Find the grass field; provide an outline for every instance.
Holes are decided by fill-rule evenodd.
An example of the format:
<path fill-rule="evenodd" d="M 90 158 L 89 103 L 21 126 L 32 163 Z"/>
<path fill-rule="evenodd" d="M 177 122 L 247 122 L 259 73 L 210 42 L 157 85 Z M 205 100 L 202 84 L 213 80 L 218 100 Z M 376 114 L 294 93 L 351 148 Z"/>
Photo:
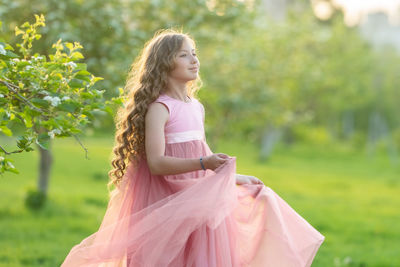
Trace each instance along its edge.
<path fill-rule="evenodd" d="M 223 152 L 237 157 L 237 173 L 253 175 L 261 179 L 292 206 L 301 215 L 327 238 L 318 252 L 312 266 L 400 266 L 400 166 L 392 166 L 385 155 L 378 155 L 372 159 L 359 152 L 339 146 L 314 147 L 303 145 L 297 145 L 290 147 L 278 147 L 273 157 L 269 161 L 261 163 L 257 159 L 257 148 L 244 143 L 233 141 L 220 142 L 217 152 Z M 56 140 L 53 145 L 54 161 L 49 189 L 49 200 L 44 209 L 38 212 L 29 211 L 24 206 L 24 199 L 27 189 L 36 185 L 37 176 L 38 156 L 36 151 L 14 156 L 14 165 L 21 171 L 19 175 L 7 173 L 0 180 L 0 266 L 59 266 L 71 248 L 83 239 L 97 230 L 105 212 L 108 193 L 106 187 L 113 137 L 84 139 L 84 143 L 89 151 L 89 160 L 85 160 L 84 151 L 73 138 Z"/>

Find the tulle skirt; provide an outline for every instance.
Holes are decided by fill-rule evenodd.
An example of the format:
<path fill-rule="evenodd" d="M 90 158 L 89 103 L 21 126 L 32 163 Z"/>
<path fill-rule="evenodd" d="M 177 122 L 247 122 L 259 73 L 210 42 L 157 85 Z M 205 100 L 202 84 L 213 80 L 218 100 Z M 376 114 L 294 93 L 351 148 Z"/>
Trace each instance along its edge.
<path fill-rule="evenodd" d="M 157 267 L 161 266 L 186 267 L 202 267 L 255 266 L 286 267 L 310 266 L 315 255 L 325 238 L 296 212 L 270 188 L 262 184 L 250 184 L 236 185 L 236 157 L 231 157 L 227 162 L 215 170 L 200 170 L 177 175 L 151 175 L 145 159 L 129 165 L 120 186 L 112 192 L 105 215 L 98 231 L 94 233 L 72 248 L 61 267 L 91 266 L 124 267 Z M 166 156 L 193 158 L 212 154 L 207 144 L 200 140 L 166 145 Z"/>

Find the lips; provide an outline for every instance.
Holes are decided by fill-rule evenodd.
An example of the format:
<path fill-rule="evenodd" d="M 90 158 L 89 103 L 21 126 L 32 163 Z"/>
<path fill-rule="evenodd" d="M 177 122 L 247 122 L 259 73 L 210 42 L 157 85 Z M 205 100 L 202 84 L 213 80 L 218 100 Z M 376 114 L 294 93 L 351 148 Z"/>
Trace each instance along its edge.
<path fill-rule="evenodd" d="M 190 68 L 189 70 L 193 71 L 197 71 L 199 69 L 196 67 L 194 68 Z"/>

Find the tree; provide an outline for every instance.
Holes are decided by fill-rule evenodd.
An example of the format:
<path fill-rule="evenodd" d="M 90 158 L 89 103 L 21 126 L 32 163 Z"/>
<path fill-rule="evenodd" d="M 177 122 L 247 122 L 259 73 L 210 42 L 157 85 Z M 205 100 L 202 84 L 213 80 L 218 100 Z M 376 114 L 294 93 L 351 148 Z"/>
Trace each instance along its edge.
<path fill-rule="evenodd" d="M 94 89 L 94 84 L 103 78 L 96 77 L 87 70 L 86 64 L 77 62 L 85 57 L 78 51 L 83 48 L 78 42 L 64 42 L 60 39 L 52 45 L 54 52 L 47 57 L 38 53 L 33 53 L 33 42 L 41 38 L 38 28 L 45 26 L 45 19 L 43 15 L 35 15 L 35 23 L 26 22 L 20 27 L 15 27 L 15 36 L 21 36 L 21 42 L 16 44 L 19 49 L 20 55 L 14 53 L 15 49 L 4 40 L 0 40 L 0 130 L 5 136 L 16 137 L 17 150 L 7 151 L 1 144 L 0 149 L 0 173 L 9 172 L 19 173 L 9 156 L 16 153 L 33 151 L 32 145 L 35 143 L 40 153 L 40 166 L 38 184 L 38 192 L 43 198 L 47 195 L 50 168 L 52 163 L 51 146 L 51 140 L 56 137 L 74 136 L 86 151 L 77 134 L 83 132 L 80 128 L 91 122 L 96 112 L 105 112 L 112 115 L 112 106 L 116 104 L 121 105 L 123 101 L 121 89 L 120 95 L 109 100 L 103 98 L 103 90 Z"/>

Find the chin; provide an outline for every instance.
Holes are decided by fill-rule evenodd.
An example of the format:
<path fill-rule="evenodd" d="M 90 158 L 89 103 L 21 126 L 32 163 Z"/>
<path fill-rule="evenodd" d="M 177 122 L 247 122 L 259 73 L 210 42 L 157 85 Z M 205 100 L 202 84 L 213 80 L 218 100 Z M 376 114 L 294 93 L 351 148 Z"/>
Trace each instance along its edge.
<path fill-rule="evenodd" d="M 198 76 L 197 75 L 195 76 L 189 77 L 186 79 L 188 83 L 190 81 L 196 80 Z"/>

